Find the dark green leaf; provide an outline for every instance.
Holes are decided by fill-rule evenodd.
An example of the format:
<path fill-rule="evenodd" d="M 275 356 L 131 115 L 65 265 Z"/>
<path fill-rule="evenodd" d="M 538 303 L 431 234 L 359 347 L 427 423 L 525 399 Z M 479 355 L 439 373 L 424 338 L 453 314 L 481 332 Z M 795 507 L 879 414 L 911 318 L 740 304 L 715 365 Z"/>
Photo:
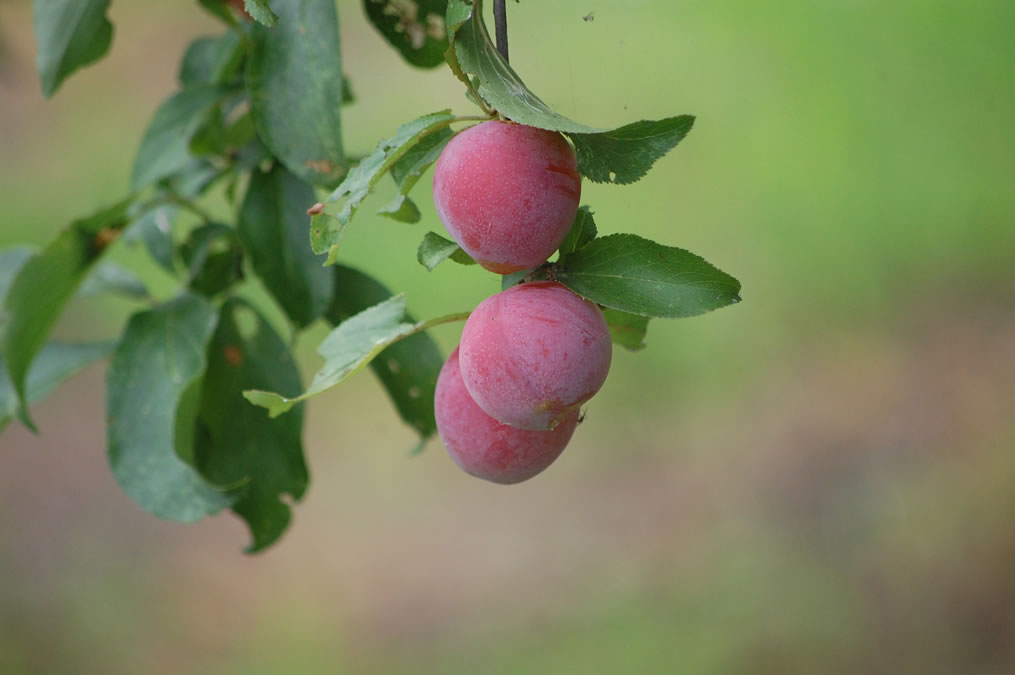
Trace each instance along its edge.
<path fill-rule="evenodd" d="M 575 219 L 564 241 L 560 246 L 558 250 L 562 256 L 575 251 L 583 247 L 596 238 L 597 234 L 597 229 L 593 217 L 593 213 L 588 206 L 581 206 L 576 214 Z"/>
<path fill-rule="evenodd" d="M 439 324 L 466 318 L 467 314 L 446 316 L 424 322 L 413 323 L 405 320 L 405 296 L 400 294 L 360 312 L 338 325 L 318 347 L 318 352 L 325 360 L 325 364 L 316 374 L 309 388 L 299 396 L 291 398 L 276 393 L 259 390 L 245 390 L 244 395 L 250 402 L 268 409 L 271 416 L 275 417 L 289 410 L 298 403 L 335 386 L 369 362 L 387 347 L 404 338 Z"/>
<path fill-rule="evenodd" d="M 173 261 L 173 250 L 172 227 L 180 208 L 173 204 L 160 204 L 162 205 L 144 209 L 140 216 L 132 222 L 123 235 L 124 241 L 130 244 L 142 242 L 153 260 L 169 273 L 175 273 Z"/>
<path fill-rule="evenodd" d="M 351 81 L 347 75 L 343 74 L 342 85 L 342 105 L 348 105 L 354 103 L 356 99 L 355 94 L 352 88 Z"/>
<path fill-rule="evenodd" d="M 50 97 L 66 78 L 76 70 L 100 59 L 107 53 L 112 40 L 113 26 L 105 16 L 110 0 L 34 0 L 33 7 L 37 67 L 40 77 L 44 96 Z"/>
<path fill-rule="evenodd" d="M 332 276 L 311 249 L 308 236 L 309 220 L 306 209 L 316 201 L 313 188 L 277 163 L 269 173 L 254 171 L 239 216 L 239 234 L 254 269 L 268 290 L 290 318 L 300 327 L 307 326 L 325 311 L 331 295 Z"/>
<path fill-rule="evenodd" d="M 686 115 L 655 121 L 641 121 L 611 130 L 600 129 L 572 121 L 555 112 L 525 86 L 524 82 L 498 52 L 482 17 L 481 3 L 477 0 L 471 6 L 463 0 L 450 0 L 448 26 L 453 29 L 457 23 L 450 19 L 453 10 L 459 18 L 467 14 L 469 18 L 463 21 L 454 36 L 455 54 L 463 72 L 475 74 L 478 79 L 478 94 L 503 115 L 519 123 L 568 134 L 574 143 L 580 172 L 593 182 L 631 183 L 642 177 L 654 162 L 675 146 L 690 131 L 694 117 Z"/>
<path fill-rule="evenodd" d="M 199 4 L 212 14 L 228 24 L 232 26 L 237 24 L 236 18 L 230 10 L 227 4 L 226 0 L 198 0 Z"/>
<path fill-rule="evenodd" d="M 78 297 L 83 297 L 107 293 L 120 295 L 133 299 L 144 300 L 152 298 L 146 286 L 134 273 L 118 264 L 111 261 L 104 261 L 96 265 L 80 286 L 77 293 Z"/>
<path fill-rule="evenodd" d="M 389 346 L 370 362 L 370 367 L 381 382 L 397 409 L 402 419 L 419 433 L 422 443 L 436 432 L 433 403 L 436 381 L 443 364 L 443 358 L 435 342 L 427 332 L 419 332 Z M 337 264 L 334 268 L 335 280 L 334 298 L 326 316 L 329 321 L 337 325 L 362 311 L 387 299 L 391 294 L 383 285 L 359 271 Z M 404 320 L 411 323 L 415 320 L 407 313 Z"/>
<path fill-rule="evenodd" d="M 349 172 L 344 181 L 329 195 L 321 213 L 314 215 L 311 221 L 311 239 L 314 252 L 328 255 L 325 264 L 335 263 L 340 241 L 346 227 L 360 204 L 384 174 L 415 145 L 428 135 L 446 127 L 455 117 L 448 111 L 441 111 L 418 118 L 399 127 L 395 135 L 388 139 L 381 141 L 376 149 Z"/>
<path fill-rule="evenodd" d="M 25 402 L 25 379 L 33 359 L 42 346 L 61 311 L 91 267 L 101 256 L 125 225 L 128 201 L 124 201 L 92 216 L 74 222 L 43 250 L 22 265 L 12 283 L 6 296 L 4 307 L 6 317 L 2 351 L 6 360 L 8 373 L 20 401 Z M 22 420 L 30 428 L 35 429 L 25 414 Z"/>
<path fill-rule="evenodd" d="M 304 462 L 301 436 L 303 417 L 302 408 L 280 420 L 271 420 L 264 411 L 248 404 L 241 394 L 251 388 L 270 389 L 295 395 L 301 391 L 299 372 L 286 345 L 265 320 L 243 301 L 231 299 L 222 306 L 218 325 L 209 349 L 209 363 L 204 377 L 195 440 L 195 463 L 203 477 L 214 485 L 239 485 L 232 508 L 249 525 L 253 540 L 248 552 L 261 550 L 277 540 L 290 522 L 290 509 L 280 498 L 284 493 L 301 499 L 308 482 L 308 473 Z"/>
<path fill-rule="evenodd" d="M 194 40 L 188 47 L 183 58 L 179 75 L 180 85 L 185 88 L 197 85 L 215 85 L 224 83 L 237 73 L 244 55 L 244 46 L 239 31 L 229 30 L 221 35 L 213 37 L 201 37 Z"/>
<path fill-rule="evenodd" d="M 522 270 L 512 273 L 506 275 L 502 275 L 501 280 L 501 291 L 506 290 L 511 287 L 523 282 L 526 276 L 527 276 L 534 271 L 530 269 L 528 270 Z"/>
<path fill-rule="evenodd" d="M 409 192 L 429 166 L 436 162 L 443 149 L 455 134 L 450 128 L 445 127 L 436 130 L 421 139 L 404 154 L 390 169 L 390 174 L 399 190 L 397 196 L 378 213 L 402 222 L 413 223 L 418 222 L 421 214 L 418 208 L 407 196 Z"/>
<path fill-rule="evenodd" d="M 36 249 L 26 246 L 16 246 L 0 250 L 0 311 L 4 308 L 4 300 L 18 272 L 31 257 L 37 253 Z M 0 329 L 4 323 L 4 315 L 0 313 Z"/>
<path fill-rule="evenodd" d="M 415 223 L 419 221 L 421 217 L 421 213 L 415 203 L 406 195 L 399 194 L 390 202 L 384 207 L 378 211 L 378 214 L 400 222 L 410 223 Z"/>
<path fill-rule="evenodd" d="M 207 297 L 211 297 L 223 292 L 242 279 L 242 257 L 243 253 L 237 233 L 233 228 L 217 223 L 209 223 L 194 229 L 180 248 L 181 257 L 188 270 L 188 284 L 190 288 Z"/>
<path fill-rule="evenodd" d="M 193 436 L 183 432 L 194 427 L 193 417 L 196 412 L 192 397 L 206 368 L 206 348 L 215 328 L 217 315 L 214 306 L 199 296 L 186 294 L 160 307 L 133 315 L 114 353 L 107 375 L 108 458 L 115 478 L 124 491 L 143 509 L 159 517 L 184 522 L 192 522 L 219 511 L 232 501 L 226 493 L 205 481 L 193 467 L 180 457 L 193 457 Z"/>
<path fill-rule="evenodd" d="M 645 338 L 649 317 L 632 314 L 608 308 L 602 311 L 610 331 L 612 342 L 632 351 L 638 351 L 645 347 Z"/>
<path fill-rule="evenodd" d="M 643 316 L 671 318 L 688 317 L 739 302 L 740 282 L 684 249 L 665 246 L 632 234 L 616 234 L 598 238 L 583 248 L 563 258 L 556 270 L 556 278 L 580 295 L 603 306 Z"/>
<path fill-rule="evenodd" d="M 136 157 L 132 177 L 132 187 L 137 189 L 166 178 L 186 167 L 191 160 L 189 149 L 190 140 L 204 121 L 207 112 L 225 93 L 215 86 L 203 85 L 188 88 L 173 95 L 161 105 L 147 129 Z"/>
<path fill-rule="evenodd" d="M 247 83 L 254 117 L 261 139 L 269 150 L 294 173 L 310 183 L 334 187 L 346 172 L 341 133 L 341 110 L 343 87 L 342 63 L 339 48 L 338 20 L 334 2 L 315 0 L 277 0 L 272 4 L 280 18 L 278 25 L 270 30 L 261 26 L 252 27 L 253 44 L 247 67 Z"/>
<path fill-rule="evenodd" d="M 431 272 L 437 265 L 449 258 L 454 261 L 464 265 L 474 265 L 475 261 L 454 242 L 443 237 L 431 231 L 426 234 L 420 244 L 417 253 L 417 261 Z"/>
<path fill-rule="evenodd" d="M 253 19 L 267 27 L 273 27 L 279 22 L 279 16 L 275 14 L 269 6 L 267 0 L 244 0 L 244 9 Z M 284 2 L 281 0 L 276 0 L 277 4 L 284 7 Z"/>
<path fill-rule="evenodd" d="M 45 398 L 61 383 L 89 364 L 110 354 L 114 346 L 112 342 L 70 344 L 60 343 L 48 343 L 42 347 L 31 365 L 26 381 L 27 403 L 33 404 Z M 7 373 L 2 355 L 0 358 L 0 432 L 18 412 L 18 399 Z"/>
<path fill-rule="evenodd" d="M 569 133 L 575 146 L 580 173 L 594 182 L 610 182 L 618 184 L 628 184 L 636 181 L 645 175 L 650 167 L 684 138 L 693 126 L 695 118 L 689 114 L 656 121 L 640 121 L 609 131 L 595 134 Z"/>
<path fill-rule="evenodd" d="M 448 0 L 418 0 L 411 2 L 396 0 L 363 0 L 364 8 L 369 20 L 391 45 L 397 49 L 408 63 L 423 68 L 431 68 L 442 64 L 448 47 L 447 33 L 444 22 Z"/>

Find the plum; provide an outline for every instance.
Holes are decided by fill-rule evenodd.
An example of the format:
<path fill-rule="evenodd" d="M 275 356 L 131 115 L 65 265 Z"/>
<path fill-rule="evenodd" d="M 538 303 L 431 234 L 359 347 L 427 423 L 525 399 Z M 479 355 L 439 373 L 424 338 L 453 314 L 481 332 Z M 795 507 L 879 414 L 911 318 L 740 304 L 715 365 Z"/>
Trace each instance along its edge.
<path fill-rule="evenodd" d="M 461 372 L 466 387 L 479 407 L 496 420 L 522 429 L 535 430 L 551 429 L 599 391 L 607 376 L 612 358 L 611 338 L 607 324 L 598 306 L 581 298 L 557 282 L 535 282 L 518 285 L 487 298 L 477 306 L 466 322 L 461 339 Z"/>
<path fill-rule="evenodd" d="M 559 133 L 508 122 L 490 121 L 468 128 L 453 138 L 443 150 L 436 164 L 433 185 L 434 202 L 441 221 L 461 248 L 486 269 L 499 274 L 505 274 L 537 266 L 547 260 L 565 239 L 578 209 L 581 187 L 574 150 Z"/>
<path fill-rule="evenodd" d="M 543 471 L 559 456 L 569 441 L 578 423 L 579 414 L 576 409 L 568 415 L 551 431 L 533 431 L 520 429 L 500 423 L 481 410 L 472 399 L 465 386 L 461 376 L 458 347 L 447 358 L 437 381 L 435 395 L 435 415 L 438 431 L 453 461 L 467 473 L 496 483 L 507 484 L 517 483 L 528 479 Z"/>

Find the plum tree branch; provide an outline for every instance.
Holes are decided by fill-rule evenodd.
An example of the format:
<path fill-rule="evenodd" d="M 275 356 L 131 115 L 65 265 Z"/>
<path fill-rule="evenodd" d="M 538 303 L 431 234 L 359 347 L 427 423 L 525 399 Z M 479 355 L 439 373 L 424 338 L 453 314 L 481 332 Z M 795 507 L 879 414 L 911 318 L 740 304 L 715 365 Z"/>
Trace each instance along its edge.
<path fill-rule="evenodd" d="M 494 0 L 494 14 L 495 26 L 496 46 L 505 61 L 509 61 L 506 8 L 506 0 Z"/>

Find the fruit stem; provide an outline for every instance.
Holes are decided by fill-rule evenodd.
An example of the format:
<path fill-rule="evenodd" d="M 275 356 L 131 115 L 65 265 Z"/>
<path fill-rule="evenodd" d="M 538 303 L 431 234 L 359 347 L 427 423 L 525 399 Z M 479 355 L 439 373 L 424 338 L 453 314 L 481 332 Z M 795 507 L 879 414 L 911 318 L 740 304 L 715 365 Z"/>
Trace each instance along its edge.
<path fill-rule="evenodd" d="M 494 0 L 494 12 L 496 45 L 497 49 L 506 62 L 509 62 L 507 26 L 506 7 L 505 0 Z"/>

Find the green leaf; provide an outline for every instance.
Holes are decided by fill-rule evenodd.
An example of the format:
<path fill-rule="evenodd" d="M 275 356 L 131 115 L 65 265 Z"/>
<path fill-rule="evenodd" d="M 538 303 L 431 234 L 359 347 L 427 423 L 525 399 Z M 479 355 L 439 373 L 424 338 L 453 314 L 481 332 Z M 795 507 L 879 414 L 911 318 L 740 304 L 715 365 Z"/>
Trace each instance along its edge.
<path fill-rule="evenodd" d="M 345 229 L 360 204 L 384 174 L 413 147 L 428 135 L 448 126 L 455 117 L 446 110 L 423 116 L 400 126 L 395 135 L 380 142 L 375 150 L 352 169 L 343 181 L 328 197 L 321 213 L 315 214 L 311 221 L 311 240 L 314 252 L 320 254 L 327 254 L 326 265 L 335 263 L 340 242 Z"/>
<path fill-rule="evenodd" d="M 190 140 L 203 123 L 207 111 L 220 100 L 225 91 L 209 84 L 189 88 L 174 94 L 160 106 L 145 133 L 135 160 L 132 176 L 132 186 L 135 190 L 173 175 L 186 167 L 191 160 L 189 148 Z"/>
<path fill-rule="evenodd" d="M 129 202 L 126 200 L 94 215 L 74 222 L 41 252 L 24 262 L 11 284 L 5 299 L 4 308 L 6 316 L 2 352 L 6 360 L 7 370 L 24 413 L 26 377 L 34 357 L 45 341 L 54 323 L 86 274 L 120 232 L 126 223 L 126 210 Z M 29 427 L 35 429 L 26 413 L 21 420 Z"/>
<path fill-rule="evenodd" d="M 181 245 L 180 250 L 181 257 L 188 270 L 188 284 L 191 289 L 207 297 L 212 297 L 227 290 L 243 278 L 242 261 L 243 251 L 236 231 L 231 227 L 218 223 L 208 223 L 192 230 L 186 242 Z"/>
<path fill-rule="evenodd" d="M 12 283 L 20 270 L 38 250 L 28 246 L 16 246 L 0 250 L 0 310 L 3 309 L 5 299 Z M 0 328 L 4 323 L 4 315 L 0 313 Z"/>
<path fill-rule="evenodd" d="M 34 28 L 36 43 L 36 61 L 44 96 L 49 97 L 57 90 L 63 81 L 76 70 L 99 60 L 108 52 L 113 37 L 113 26 L 105 15 L 111 0 L 33 0 Z"/>
<path fill-rule="evenodd" d="M 406 337 L 420 332 L 440 323 L 464 319 L 467 315 L 453 315 L 424 322 L 413 323 L 405 320 L 405 296 L 400 294 L 362 311 L 337 326 L 318 347 L 318 352 L 325 360 L 325 364 L 316 374 L 309 388 L 301 395 L 291 398 L 276 393 L 258 390 L 245 390 L 244 395 L 250 402 L 268 409 L 271 416 L 275 417 L 289 410 L 298 403 L 335 386 L 369 362 L 385 348 Z"/>
<path fill-rule="evenodd" d="M 592 212 L 588 206 L 581 206 L 576 214 L 575 219 L 564 241 L 558 249 L 561 256 L 571 253 L 583 247 L 596 238 L 597 231 Z"/>
<path fill-rule="evenodd" d="M 602 311 L 609 328 L 612 342 L 632 351 L 639 351 L 645 347 L 645 338 L 649 317 L 632 314 L 608 308 Z"/>
<path fill-rule="evenodd" d="M 214 306 L 196 294 L 185 294 L 162 306 L 132 315 L 114 353 L 107 375 L 108 458 L 115 478 L 120 486 L 141 508 L 161 518 L 190 523 L 218 511 L 230 504 L 230 495 L 210 484 L 189 464 L 180 458 L 193 456 L 193 437 L 181 432 L 194 427 L 195 405 L 186 403 L 188 392 L 196 392 L 206 368 L 206 348 L 216 326 L 217 313 Z"/>
<path fill-rule="evenodd" d="M 443 127 L 423 137 L 396 162 L 391 166 L 389 171 L 398 189 L 396 197 L 378 213 L 402 222 L 413 223 L 418 222 L 421 215 L 417 206 L 406 196 L 430 165 L 437 161 L 443 149 L 455 134 L 450 128 Z"/>
<path fill-rule="evenodd" d="M 275 14 L 269 6 L 267 0 L 244 0 L 244 9 L 253 19 L 267 27 L 273 27 L 279 22 L 279 16 Z M 284 2 L 280 1 L 277 3 L 284 6 Z"/>
<path fill-rule="evenodd" d="M 179 212 L 179 207 L 173 204 L 162 204 L 151 208 L 145 208 L 139 217 L 130 224 L 123 234 L 124 241 L 129 244 L 143 243 L 151 258 L 165 270 L 174 274 L 172 227 Z"/>
<path fill-rule="evenodd" d="M 610 182 L 618 184 L 630 184 L 642 178 L 653 164 L 681 141 L 693 127 L 695 118 L 689 114 L 656 121 L 641 121 L 626 125 L 610 131 L 594 134 L 569 133 L 575 146 L 579 172 L 594 182 Z"/>
<path fill-rule="evenodd" d="M 226 0 L 197 0 L 203 8 L 229 25 L 233 26 L 237 24 L 236 18 L 231 11 L 226 3 Z"/>
<path fill-rule="evenodd" d="M 475 265 L 475 261 L 454 242 L 443 237 L 431 231 L 426 234 L 420 244 L 417 253 L 417 261 L 431 272 L 437 265 L 449 258 L 454 261 L 464 265 Z"/>
<path fill-rule="evenodd" d="M 418 332 L 389 346 L 370 362 L 371 368 L 384 387 L 403 420 L 419 433 L 422 444 L 436 432 L 433 403 L 435 385 L 444 360 L 433 338 L 426 332 Z M 391 294 L 387 288 L 362 272 L 340 265 L 334 266 L 335 290 L 332 303 L 326 314 L 327 319 L 334 324 L 340 324 L 360 312 L 389 298 Z M 414 322 L 413 316 L 405 314 L 405 322 Z"/>
<path fill-rule="evenodd" d="M 78 297 L 84 297 L 106 293 L 120 295 L 131 299 L 144 300 L 151 299 L 151 295 L 143 282 L 131 271 L 112 261 L 104 261 L 96 265 L 80 286 L 77 293 Z"/>
<path fill-rule="evenodd" d="M 276 0 L 273 5 L 280 18 L 278 25 L 270 30 L 261 26 L 252 26 L 253 45 L 247 64 L 247 85 L 254 117 L 260 137 L 266 147 L 294 173 L 310 183 L 331 187 L 335 186 L 346 172 L 341 132 L 341 106 L 343 98 L 343 77 L 339 43 L 338 20 L 334 2 L 322 2 L 318 0 Z"/>
<path fill-rule="evenodd" d="M 269 173 L 253 171 L 245 198 L 240 210 L 238 227 L 240 238 L 251 259 L 252 266 L 268 290 L 290 318 L 300 327 L 305 327 L 321 315 L 330 300 L 332 288 L 332 274 L 321 265 L 321 259 L 313 253 L 308 238 L 309 219 L 306 210 L 316 200 L 313 188 L 277 163 Z"/>
<path fill-rule="evenodd" d="M 242 62 L 245 52 L 240 32 L 233 30 L 229 30 L 221 35 L 212 37 L 200 37 L 191 42 L 184 55 L 181 65 L 179 76 L 180 85 L 184 88 L 200 85 L 215 85 L 224 83 L 236 75 Z"/>
<path fill-rule="evenodd" d="M 564 257 L 555 270 L 556 279 L 584 297 L 603 306 L 643 316 L 673 318 L 693 316 L 740 301 L 740 282 L 684 249 L 665 246 L 632 234 L 616 234 L 598 238 L 579 250 Z"/>
<path fill-rule="evenodd" d="M 611 130 L 605 130 L 572 121 L 554 111 L 525 86 L 524 82 L 498 52 L 485 24 L 479 0 L 470 4 L 461 0 L 450 0 L 448 25 L 451 30 L 459 24 L 450 20 L 453 9 L 458 18 L 468 13 L 468 19 L 462 21 L 453 38 L 457 63 L 465 74 L 474 74 L 478 79 L 478 94 L 503 115 L 518 123 L 568 134 L 574 142 L 580 174 L 595 182 L 631 183 L 641 178 L 657 160 L 676 145 L 689 132 L 695 118 L 687 115 L 656 121 L 640 121 Z"/>
<path fill-rule="evenodd" d="M 524 281 L 527 276 L 533 272 L 533 269 L 528 269 L 526 270 L 521 270 L 506 275 L 502 275 L 501 280 L 501 291 L 506 290 Z"/>
<path fill-rule="evenodd" d="M 28 405 L 37 403 L 49 395 L 58 385 L 89 364 L 110 354 L 115 344 L 109 341 L 90 343 L 48 343 L 40 349 L 29 370 L 26 383 L 26 396 Z M 18 399 L 5 367 L 3 357 L 0 355 L 0 432 L 18 412 Z"/>
<path fill-rule="evenodd" d="M 413 2 L 394 0 L 363 0 L 364 10 L 369 20 L 390 44 L 397 49 L 408 63 L 421 68 L 433 68 L 444 62 L 444 54 L 448 48 L 447 32 L 444 23 L 448 0 L 417 0 Z"/>
<path fill-rule="evenodd" d="M 209 348 L 209 363 L 204 377 L 195 436 L 195 463 L 203 477 L 214 485 L 238 485 L 231 509 L 248 523 L 253 540 L 248 552 L 260 551 L 278 539 L 290 521 L 290 508 L 280 498 L 284 493 L 300 500 L 309 482 L 301 439 L 303 411 L 298 409 L 283 419 L 271 420 L 264 411 L 248 404 L 242 397 L 243 390 L 251 388 L 271 389 L 295 395 L 302 390 L 298 371 L 287 346 L 269 324 L 244 301 L 232 299 L 223 304 L 217 328 Z"/>

